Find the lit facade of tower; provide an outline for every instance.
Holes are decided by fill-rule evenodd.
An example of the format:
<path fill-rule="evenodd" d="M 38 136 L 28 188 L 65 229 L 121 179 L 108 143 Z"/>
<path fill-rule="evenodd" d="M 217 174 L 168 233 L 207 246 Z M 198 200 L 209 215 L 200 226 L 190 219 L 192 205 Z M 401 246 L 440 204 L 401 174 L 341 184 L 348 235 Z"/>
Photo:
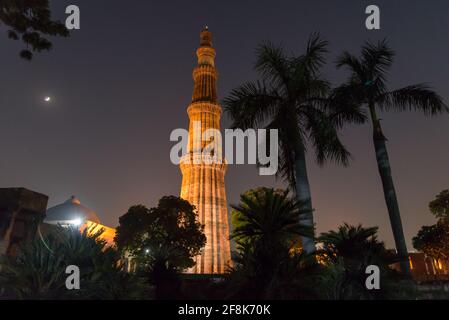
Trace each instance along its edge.
<path fill-rule="evenodd" d="M 216 52 L 212 45 L 212 36 L 207 27 L 201 33 L 201 39 L 200 46 L 197 51 L 198 65 L 193 72 L 194 87 L 192 101 L 187 110 L 189 118 L 189 140 L 187 154 L 182 158 L 180 166 L 182 174 L 181 198 L 189 201 L 197 209 L 199 221 L 206 226 L 204 230 L 207 240 L 203 253 L 196 258 L 196 266 L 189 270 L 190 273 L 205 274 L 223 274 L 231 261 L 227 202 L 225 188 L 225 182 L 226 164 L 221 155 L 221 141 L 214 140 L 217 144 L 211 156 L 205 156 L 203 150 L 213 139 L 202 141 L 202 135 L 211 129 L 220 130 L 221 107 L 218 103 L 216 82 L 218 76 L 215 67 L 215 60 Z"/>

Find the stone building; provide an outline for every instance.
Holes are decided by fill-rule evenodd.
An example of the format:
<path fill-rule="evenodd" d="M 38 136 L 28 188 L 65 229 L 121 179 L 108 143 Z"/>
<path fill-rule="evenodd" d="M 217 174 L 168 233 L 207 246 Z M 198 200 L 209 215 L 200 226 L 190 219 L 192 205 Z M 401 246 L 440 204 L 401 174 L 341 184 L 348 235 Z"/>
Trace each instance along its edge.
<path fill-rule="evenodd" d="M 48 200 L 48 196 L 22 188 L 0 188 L 0 255 L 4 255 L 15 256 L 20 245 L 24 245 L 27 242 L 33 240 L 36 234 L 37 228 L 44 218 Z"/>
<path fill-rule="evenodd" d="M 421 252 L 409 252 L 411 272 L 413 277 L 417 280 L 442 279 L 449 280 L 449 265 L 448 261 L 440 260 L 432 258 Z"/>
<path fill-rule="evenodd" d="M 106 241 L 110 246 L 114 246 L 115 229 L 101 224 L 100 220 L 95 212 L 87 207 L 81 204 L 80 200 L 73 196 L 71 198 L 60 204 L 48 209 L 46 215 L 44 222 L 45 224 L 66 226 L 75 226 L 79 228 L 82 233 L 87 227 L 88 233 L 94 233 L 100 230 L 104 230 L 100 238 Z"/>
<path fill-rule="evenodd" d="M 47 210 L 48 196 L 23 188 L 0 188 L 0 255 L 15 256 L 20 246 L 35 240 L 39 237 L 44 237 L 58 226 L 76 226 L 82 233 L 86 228 L 90 234 L 102 230 L 103 232 L 100 238 L 106 241 L 109 246 L 114 246 L 115 229 L 102 225 L 98 217 L 94 211 L 82 205 L 79 200 L 73 197 L 61 204 L 53 207 Z"/>

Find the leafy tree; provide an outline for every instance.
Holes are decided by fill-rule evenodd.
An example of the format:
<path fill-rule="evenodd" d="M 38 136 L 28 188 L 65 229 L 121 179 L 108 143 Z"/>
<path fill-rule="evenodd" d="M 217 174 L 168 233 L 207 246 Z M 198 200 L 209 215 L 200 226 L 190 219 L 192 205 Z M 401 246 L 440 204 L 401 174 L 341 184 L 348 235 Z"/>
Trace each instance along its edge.
<path fill-rule="evenodd" d="M 423 226 L 418 233 L 413 239 L 413 244 L 414 248 L 437 260 L 442 260 L 449 261 L 449 190 L 444 190 L 435 197 L 437 198 L 429 203 L 429 209 L 434 216 L 439 219 L 435 225 L 427 226 Z"/>
<path fill-rule="evenodd" d="M 142 243 L 148 231 L 148 226 L 151 222 L 150 210 L 142 205 L 137 205 L 129 208 L 127 213 L 119 218 L 119 225 L 116 229 L 116 235 L 114 240 L 119 250 L 123 252 L 126 251 L 131 251 L 134 253 L 141 248 Z"/>
<path fill-rule="evenodd" d="M 120 218 L 115 240 L 120 250 L 128 250 L 131 254 L 146 264 L 156 256 L 160 256 L 164 251 L 166 263 L 176 269 L 181 270 L 194 266 L 194 257 L 199 255 L 206 242 L 206 238 L 203 232 L 204 227 L 198 222 L 195 208 L 187 201 L 177 197 L 171 196 L 167 196 L 160 199 L 157 207 L 149 209 L 141 205 L 131 207 L 127 213 Z"/>
<path fill-rule="evenodd" d="M 158 206 L 150 209 L 140 205 L 131 207 L 127 213 L 121 217 L 115 240 L 119 249 L 123 251 L 128 251 L 138 262 L 138 271 L 144 273 L 149 277 L 149 281 L 156 286 L 156 299 L 174 299 L 179 292 L 179 272 L 195 265 L 194 257 L 200 254 L 206 242 L 206 237 L 203 232 L 204 226 L 198 222 L 195 207 L 185 200 L 171 195 L 160 199 Z"/>
<path fill-rule="evenodd" d="M 147 289 L 136 276 L 126 273 L 120 269 L 119 256 L 114 248 L 106 247 L 106 243 L 100 238 L 102 230 L 93 234 L 87 229 L 81 232 L 74 228 L 64 228 L 60 227 L 43 240 L 37 239 L 32 243 L 22 247 L 18 254 L 17 258 L 3 257 L 1 262 L 0 285 L 11 298 L 24 299 L 121 299 L 146 298 L 148 293 Z M 80 270 L 80 290 L 67 290 L 65 283 L 67 277 L 65 270 L 68 265 L 77 265 Z"/>
<path fill-rule="evenodd" d="M 442 260 L 449 261 L 449 224 L 441 222 L 438 222 L 437 224 L 430 226 L 423 226 L 418 233 L 413 239 L 413 244 L 414 248 L 437 260 L 441 259 Z"/>
<path fill-rule="evenodd" d="M 444 221 L 449 222 L 449 190 L 443 190 L 441 193 L 436 196 L 436 199 L 429 203 L 429 208 L 431 212 L 435 217 Z"/>
<path fill-rule="evenodd" d="M 0 27 L 3 23 L 8 29 L 8 38 L 15 40 L 21 40 L 27 47 L 19 53 L 23 59 L 31 60 L 33 56 L 33 52 L 40 52 L 44 50 L 50 50 L 53 44 L 48 40 L 47 36 L 59 36 L 66 37 L 70 34 L 62 22 L 52 20 L 49 5 L 49 0 L 0 0 Z"/>
<path fill-rule="evenodd" d="M 383 132 L 378 112 L 416 110 L 421 111 L 426 115 L 435 115 L 449 110 L 440 96 L 424 84 L 417 84 L 391 91 L 387 90 L 387 76 L 395 54 L 384 39 L 376 45 L 368 42 L 363 45 L 360 59 L 346 51 L 338 58 L 337 67 L 344 67 L 350 71 L 350 75 L 348 81 L 334 92 L 333 102 L 339 102 L 339 106 L 346 105 L 341 101 L 347 101 L 349 105 L 358 107 L 361 120 L 368 112 L 373 126 L 373 139 L 378 168 L 382 182 L 384 193 L 397 250 L 401 260 L 401 269 L 405 274 L 410 275 L 410 268 L 408 260 L 408 254 L 401 221 L 400 212 L 392 176 L 390 163 L 386 145 L 386 138 Z"/>
<path fill-rule="evenodd" d="M 347 165 L 349 154 L 337 137 L 337 122 L 329 117 L 324 103 L 330 90 L 329 83 L 320 75 L 320 70 L 324 63 L 328 45 L 327 41 L 322 40 L 319 35 L 312 35 L 308 42 L 306 52 L 302 55 L 289 57 L 285 54 L 283 49 L 269 43 L 258 47 L 255 69 L 260 73 L 262 81 L 246 83 L 233 90 L 223 103 L 227 111 L 233 120 L 233 127 L 243 129 L 261 127 L 268 129 L 278 129 L 279 137 L 279 157 L 280 169 L 277 173 L 287 180 L 296 193 L 297 200 L 303 204 L 304 212 L 308 214 L 307 219 L 303 219 L 302 224 L 314 228 L 311 195 L 306 162 L 306 146 L 309 141 L 316 153 L 317 162 L 322 165 L 327 158 Z M 309 253 L 314 252 L 315 248 L 313 236 L 309 236 L 302 239 L 304 249 Z M 342 111 L 338 118 L 349 120 Z"/>

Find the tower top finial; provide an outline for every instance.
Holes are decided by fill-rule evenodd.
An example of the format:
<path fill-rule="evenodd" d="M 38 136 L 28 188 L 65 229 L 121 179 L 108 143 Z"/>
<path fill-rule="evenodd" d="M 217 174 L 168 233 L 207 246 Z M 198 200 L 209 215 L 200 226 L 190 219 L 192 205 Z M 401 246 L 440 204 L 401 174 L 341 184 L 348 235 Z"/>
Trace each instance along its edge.
<path fill-rule="evenodd" d="M 200 34 L 200 45 L 203 47 L 212 47 L 212 34 L 209 30 L 209 27 L 206 25 Z"/>

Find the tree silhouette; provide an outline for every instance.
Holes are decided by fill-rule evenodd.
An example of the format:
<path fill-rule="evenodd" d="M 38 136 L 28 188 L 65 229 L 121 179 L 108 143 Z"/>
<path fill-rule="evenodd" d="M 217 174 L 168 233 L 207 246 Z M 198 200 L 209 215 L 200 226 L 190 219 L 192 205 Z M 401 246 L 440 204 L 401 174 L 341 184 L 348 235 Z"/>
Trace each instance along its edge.
<path fill-rule="evenodd" d="M 387 140 L 383 132 L 378 112 L 418 110 L 427 115 L 434 115 L 449 111 L 440 96 L 426 85 L 422 84 L 409 85 L 403 88 L 391 91 L 387 90 L 387 79 L 388 71 L 392 65 L 395 54 L 384 39 L 376 44 L 366 42 L 362 47 L 361 57 L 359 58 L 347 52 L 342 53 L 337 62 L 337 68 L 345 67 L 350 73 L 347 82 L 335 91 L 333 99 L 340 107 L 346 105 L 341 101 L 346 101 L 349 106 L 357 106 L 361 119 L 369 113 L 373 128 L 373 141 L 378 168 L 383 187 L 384 195 L 387 206 L 397 251 L 401 261 L 401 269 L 405 274 L 410 275 L 410 268 L 406 243 L 403 232 L 402 223 L 386 144 Z"/>
<path fill-rule="evenodd" d="M 65 37 L 69 36 L 69 32 L 63 23 L 59 21 L 52 20 L 49 5 L 49 0 L 0 0 L 0 27 L 3 23 L 8 29 L 8 37 L 13 40 L 21 40 L 27 47 L 20 52 L 21 57 L 27 60 L 31 60 L 33 56 L 33 52 L 40 52 L 44 50 L 51 50 L 52 44 L 47 36 L 60 36 Z"/>
<path fill-rule="evenodd" d="M 431 212 L 436 218 L 440 219 L 449 223 L 449 190 L 443 190 L 441 193 L 436 196 L 436 199 L 429 203 L 429 208 Z"/>
<path fill-rule="evenodd" d="M 414 248 L 437 260 L 441 259 L 449 262 L 449 190 L 444 190 L 439 194 L 438 194 L 434 200 L 429 203 L 429 208 L 431 212 L 438 220 L 435 225 L 427 226 L 423 226 L 418 233 L 413 239 L 413 244 Z"/>

